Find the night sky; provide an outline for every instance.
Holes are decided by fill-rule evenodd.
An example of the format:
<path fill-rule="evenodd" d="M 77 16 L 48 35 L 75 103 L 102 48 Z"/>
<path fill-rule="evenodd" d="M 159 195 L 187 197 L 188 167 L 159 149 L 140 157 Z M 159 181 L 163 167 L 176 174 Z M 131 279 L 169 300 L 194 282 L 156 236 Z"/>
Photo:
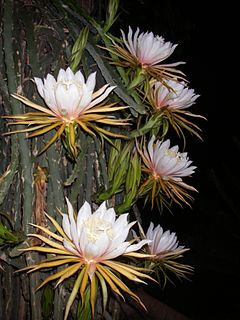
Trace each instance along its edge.
<path fill-rule="evenodd" d="M 231 33 L 234 29 L 232 26 L 234 9 L 229 2 L 225 7 L 214 6 L 210 7 L 202 2 L 188 1 L 155 1 L 133 0 L 121 2 L 121 13 L 118 24 L 127 33 L 129 23 L 134 30 L 138 26 L 142 32 L 151 31 L 162 36 L 168 41 L 179 44 L 172 56 L 173 61 L 186 61 L 186 65 L 180 68 L 186 73 L 190 85 L 200 97 L 190 111 L 206 116 L 207 120 L 197 120 L 197 124 L 202 128 L 203 142 L 195 138 L 188 137 L 186 150 L 197 169 L 190 183 L 197 188 L 200 193 L 194 194 L 195 200 L 192 205 L 192 209 L 173 207 L 173 214 L 166 212 L 160 216 L 158 212 L 151 212 L 148 207 L 144 209 L 143 219 L 147 221 L 151 220 L 162 225 L 166 229 L 177 232 L 179 242 L 192 250 L 184 257 L 184 262 L 194 266 L 195 272 L 190 281 L 175 281 L 176 286 L 168 284 L 164 291 L 160 291 L 157 287 L 147 288 L 154 296 L 194 320 L 235 320 L 239 312 L 239 295 L 240 279 L 239 273 L 240 261 L 239 257 L 240 247 L 240 206 L 239 199 L 240 189 L 239 180 L 240 176 L 239 167 L 240 144 L 238 118 L 236 111 L 239 106 L 231 101 L 234 95 L 232 78 L 228 74 L 228 69 L 233 69 L 236 63 L 232 56 L 234 50 L 234 44 L 229 38 Z"/>

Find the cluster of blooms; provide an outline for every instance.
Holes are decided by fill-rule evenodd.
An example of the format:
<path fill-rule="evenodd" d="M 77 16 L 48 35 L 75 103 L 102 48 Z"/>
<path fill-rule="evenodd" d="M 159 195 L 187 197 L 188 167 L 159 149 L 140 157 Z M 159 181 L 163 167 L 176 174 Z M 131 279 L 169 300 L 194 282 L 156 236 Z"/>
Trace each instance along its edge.
<path fill-rule="evenodd" d="M 134 34 L 130 26 L 127 35 L 121 30 L 123 42 L 118 44 L 113 40 L 111 48 L 104 48 L 117 58 L 112 58 L 112 63 L 127 69 L 126 73 L 129 78 L 129 92 L 135 88 L 146 107 L 147 111 L 147 115 L 140 120 L 145 119 L 145 123 L 141 123 L 143 130 L 144 142 L 142 144 L 142 139 L 133 146 L 133 149 L 137 148 L 142 159 L 141 178 L 141 183 L 133 192 L 134 186 L 131 190 L 134 195 L 128 195 L 126 200 L 132 205 L 137 197 L 144 197 L 152 202 L 152 207 L 156 203 L 160 208 L 164 205 L 169 208 L 173 201 L 181 206 L 184 203 L 190 206 L 189 200 L 194 199 L 188 192 L 197 190 L 183 181 L 181 177 L 190 177 L 196 168 L 189 159 L 186 152 L 180 152 L 177 145 L 170 147 L 171 143 L 170 139 L 165 138 L 170 124 L 177 134 L 182 136 L 185 144 L 184 129 L 200 138 L 199 132 L 200 128 L 186 117 L 202 117 L 199 115 L 193 114 L 188 110 L 195 102 L 199 95 L 195 94 L 194 90 L 188 87 L 183 73 L 175 68 L 184 62 L 165 64 L 163 63 L 174 51 L 177 46 L 165 41 L 163 37 L 155 35 L 151 32 L 140 33 L 139 27 Z M 133 163 L 134 152 L 129 162 Z M 139 122 L 136 135 L 139 136 Z M 129 189 L 127 185 L 124 189 Z M 131 178 L 136 174 L 135 171 Z M 119 163 L 116 168 L 120 167 Z"/>
<path fill-rule="evenodd" d="M 84 301 L 87 289 L 90 290 L 90 302 L 93 315 L 99 286 L 102 292 L 103 310 L 105 309 L 108 295 L 107 286 L 120 296 L 124 292 L 143 305 L 138 296 L 123 283 L 119 277 L 123 276 L 130 280 L 142 283 L 148 279 L 152 279 L 148 272 L 167 269 L 181 276 L 191 271 L 191 267 L 177 263 L 175 259 L 181 257 L 187 249 L 179 245 L 175 233 L 164 232 L 159 224 L 156 228 L 151 222 L 146 234 L 142 233 L 141 239 L 134 244 L 134 240 L 127 241 L 128 234 L 135 222 L 128 223 L 128 213 L 117 216 L 113 208 L 108 209 L 105 202 L 92 214 L 90 203 L 85 202 L 76 215 L 67 198 L 68 215 L 64 214 L 61 227 L 51 216 L 47 216 L 58 232 L 54 233 L 44 226 L 32 225 L 43 231 L 47 235 L 29 234 L 43 242 L 44 246 L 33 246 L 23 250 L 54 254 L 54 257 L 23 269 L 31 272 L 41 269 L 68 265 L 63 269 L 45 279 L 39 288 L 51 281 L 58 279 L 57 285 L 73 275 L 77 276 L 66 307 L 64 319 L 67 319 L 69 311 L 78 292 Z M 145 118 L 144 128 L 148 127 L 140 137 L 141 142 L 132 139 L 132 150 L 128 143 L 126 151 L 134 154 L 130 160 L 131 166 L 125 165 L 132 170 L 126 179 L 130 185 L 128 195 L 134 190 L 130 205 L 137 200 L 136 194 L 150 198 L 153 206 L 157 198 L 164 203 L 165 199 L 180 204 L 193 198 L 187 192 L 197 190 L 183 181 L 183 177 L 191 176 L 195 169 L 186 152 L 180 152 L 177 145 L 171 147 L 170 139 L 165 139 L 169 122 L 180 135 L 184 128 L 197 135 L 197 126 L 185 118 L 185 116 L 196 116 L 187 110 L 198 98 L 193 89 L 188 88 L 183 73 L 175 68 L 184 62 L 165 64 L 161 63 L 174 52 L 176 46 L 151 32 L 141 33 L 138 28 L 134 34 L 130 26 L 127 36 L 122 30 L 123 45 L 113 42 L 112 46 L 106 49 L 118 58 L 112 62 L 129 70 L 129 80 L 128 87 L 129 93 L 136 89 L 150 113 Z M 106 130 L 100 125 L 120 126 L 129 124 L 129 120 L 114 118 L 112 112 L 119 111 L 128 107 L 103 102 L 116 87 L 107 84 L 95 92 L 96 73 L 91 73 L 86 80 L 80 70 L 74 73 L 69 66 L 66 70 L 60 69 L 57 80 L 49 73 L 44 80 L 34 78 L 39 93 L 48 107 L 43 107 L 18 94 L 13 94 L 14 98 L 35 109 L 36 113 L 28 113 L 4 117 L 15 120 L 9 124 L 26 124 L 27 128 L 10 132 L 32 132 L 27 137 L 33 137 L 41 135 L 52 130 L 57 130 L 42 152 L 61 137 L 65 146 L 74 159 L 78 156 L 77 138 L 79 129 L 91 135 L 99 134 L 102 138 L 127 138 L 126 136 Z M 147 260 L 146 269 L 132 264 L 130 259 L 124 262 L 128 257 Z M 113 178 L 119 179 L 122 175 L 112 174 Z M 119 185 L 115 184 L 117 192 L 121 189 Z M 149 126 L 152 120 L 155 126 Z M 134 166 L 141 166 L 137 170 Z M 142 131 L 138 128 L 137 133 Z M 128 157 L 117 157 L 121 159 Z"/>
<path fill-rule="evenodd" d="M 188 250 L 178 244 L 176 235 L 168 231 L 164 232 L 159 224 L 153 231 L 153 225 L 151 222 L 146 235 L 143 235 L 141 240 L 134 243 L 126 240 L 131 229 L 136 221 L 128 223 L 128 214 L 123 214 L 117 217 L 113 208 L 107 208 L 106 202 L 103 202 L 96 211 L 92 212 L 90 204 L 85 202 L 76 215 L 70 202 L 66 198 L 68 210 L 68 214 L 62 213 L 62 227 L 50 216 L 46 214 L 58 233 L 54 233 L 45 227 L 32 224 L 35 227 L 45 232 L 46 236 L 38 234 L 29 234 L 29 236 L 37 238 L 43 242 L 46 246 L 32 246 L 22 251 L 36 251 L 51 254 L 55 254 L 55 256 L 20 270 L 31 272 L 51 267 L 58 267 L 66 264 L 68 266 L 53 274 L 47 277 L 38 288 L 40 288 L 49 282 L 54 280 L 58 280 L 56 286 L 73 275 L 78 274 L 66 306 L 64 319 L 67 319 L 71 307 L 79 291 L 82 299 L 84 300 L 86 289 L 90 288 L 90 302 L 93 315 L 99 286 L 101 287 L 103 298 L 103 310 L 105 310 L 108 298 L 107 284 L 117 295 L 123 297 L 122 292 L 129 295 L 144 307 L 143 303 L 135 293 L 125 285 L 119 277 L 119 274 L 132 281 L 145 284 L 147 279 L 154 280 L 149 274 L 156 264 L 163 261 L 166 267 L 170 261 L 170 268 L 176 273 L 179 269 L 179 273 L 190 272 L 192 268 L 183 265 L 179 268 L 179 264 L 171 262 L 173 258 Z M 134 257 L 135 259 L 144 259 L 152 263 L 146 268 L 137 267 L 130 263 L 130 259 L 126 262 L 129 257 Z M 120 257 L 122 261 L 115 260 Z"/>

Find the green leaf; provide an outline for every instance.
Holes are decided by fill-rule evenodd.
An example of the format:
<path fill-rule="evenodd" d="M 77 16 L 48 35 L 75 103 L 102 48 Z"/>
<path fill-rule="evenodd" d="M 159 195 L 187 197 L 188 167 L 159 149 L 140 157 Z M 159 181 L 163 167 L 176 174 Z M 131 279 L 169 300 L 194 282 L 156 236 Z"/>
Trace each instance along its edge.
<path fill-rule="evenodd" d="M 83 301 L 79 301 L 78 306 L 77 315 L 77 319 L 82 320 L 82 319 L 86 320 L 90 320 L 92 319 L 92 315 L 90 301 L 90 288 L 89 285 L 85 291 L 84 296 L 84 297 Z"/>
<path fill-rule="evenodd" d="M 6 245 L 6 244 L 10 245 L 14 245 L 18 244 L 24 240 L 24 238 L 23 234 L 14 230 L 11 230 L 9 229 L 4 225 L 0 222 L 0 246 L 2 245 Z"/>
<path fill-rule="evenodd" d="M 86 27 L 82 29 L 78 37 L 73 46 L 72 50 L 72 54 L 70 59 L 71 63 L 70 66 L 74 73 L 77 70 L 78 66 L 80 63 L 84 49 L 85 49 L 88 38 L 89 31 L 88 27 Z"/>

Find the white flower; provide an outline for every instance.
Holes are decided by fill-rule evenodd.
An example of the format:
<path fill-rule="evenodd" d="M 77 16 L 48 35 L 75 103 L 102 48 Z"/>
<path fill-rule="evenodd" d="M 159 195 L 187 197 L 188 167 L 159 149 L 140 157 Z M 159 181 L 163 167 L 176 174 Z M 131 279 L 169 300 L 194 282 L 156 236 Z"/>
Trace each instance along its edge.
<path fill-rule="evenodd" d="M 179 82 L 171 80 L 166 80 L 164 85 L 160 82 L 156 82 L 153 88 L 152 99 L 155 109 L 159 110 L 162 108 L 167 108 L 171 110 L 178 109 L 184 109 L 188 108 L 195 103 L 195 100 L 200 96 L 195 94 L 193 89 L 188 88 L 184 82 Z"/>
<path fill-rule="evenodd" d="M 180 246 L 175 232 L 171 232 L 168 230 L 164 232 L 162 227 L 158 224 L 155 228 L 153 223 L 151 222 L 148 229 L 145 237 L 153 241 L 148 245 L 148 252 L 153 256 L 150 259 L 151 263 L 150 266 L 156 273 L 159 282 L 160 277 L 163 279 L 163 286 L 165 285 L 167 280 L 170 280 L 168 274 L 170 272 L 174 273 L 178 278 L 184 277 L 182 278 L 188 279 L 187 275 L 193 273 L 193 269 L 190 265 L 186 265 L 181 263 L 176 260 L 184 256 L 182 255 L 190 249 L 183 246 Z"/>
<path fill-rule="evenodd" d="M 122 293 L 127 293 L 136 301 L 145 307 L 139 297 L 132 291 L 126 285 L 119 276 L 120 275 L 139 283 L 147 283 L 142 279 L 147 279 L 154 280 L 146 273 L 146 269 L 127 263 L 117 261 L 114 259 L 122 255 L 138 258 L 148 258 L 152 256 L 147 253 L 135 252 L 142 248 L 142 246 L 151 242 L 151 240 L 145 239 L 135 244 L 126 240 L 130 229 L 135 222 L 128 223 L 127 218 L 129 214 L 123 214 L 117 218 L 113 208 L 107 209 L 104 201 L 96 211 L 92 213 L 89 203 L 85 202 L 76 215 L 70 202 L 67 198 L 68 214 L 63 214 L 62 228 L 52 217 L 47 214 L 46 215 L 58 232 L 54 233 L 48 228 L 32 224 L 35 227 L 43 231 L 48 237 L 37 234 L 28 234 L 42 241 L 46 245 L 29 247 L 22 251 L 35 251 L 54 254 L 54 256 L 20 270 L 31 272 L 46 268 L 62 266 L 61 270 L 47 277 L 41 284 L 38 289 L 53 280 L 57 280 L 56 287 L 66 279 L 76 275 L 75 281 L 66 306 L 65 311 L 64 320 L 67 319 L 71 306 L 78 293 L 80 293 L 82 304 L 90 302 L 91 306 L 92 316 L 94 317 L 96 298 L 100 291 L 102 294 L 103 310 L 105 310 L 108 298 L 108 286 L 118 295 L 124 298 Z M 90 294 L 85 294 L 87 287 L 90 291 Z"/>
<path fill-rule="evenodd" d="M 30 132 L 28 135 L 29 139 L 53 130 L 55 133 L 45 146 L 39 153 L 43 152 L 58 139 L 62 136 L 64 145 L 67 150 L 70 157 L 75 160 L 78 154 L 79 149 L 77 141 L 79 134 L 79 129 L 84 131 L 92 135 L 99 134 L 103 140 L 109 136 L 117 138 L 125 138 L 125 136 L 107 130 L 101 125 L 128 125 L 128 119 L 118 119 L 113 116 L 113 112 L 127 108 L 127 106 L 118 106 L 114 103 L 105 103 L 104 101 L 115 87 L 107 84 L 98 90 L 94 92 L 96 81 L 96 73 L 91 73 L 85 82 L 84 76 L 80 70 L 75 73 L 75 75 L 69 67 L 66 70 L 60 69 L 57 80 L 50 74 L 43 80 L 39 78 L 34 78 L 39 93 L 46 103 L 48 107 L 44 107 L 37 104 L 18 94 L 11 95 L 25 104 L 38 111 L 17 115 L 5 117 L 16 120 L 9 124 L 23 124 L 27 127 L 9 133 L 26 132 Z"/>
<path fill-rule="evenodd" d="M 78 212 L 76 221 L 75 221 L 73 208 L 70 202 L 67 199 L 68 211 L 68 215 L 63 214 L 63 222 L 62 226 L 65 233 L 69 239 L 64 239 L 64 245 L 66 249 L 81 257 L 85 264 L 90 264 L 89 275 L 91 275 L 95 270 L 96 264 L 103 261 L 113 259 L 124 254 L 125 254 L 139 250 L 142 246 L 149 242 L 149 240 L 143 240 L 136 244 L 130 244 L 130 242 L 126 241 L 130 228 L 136 223 L 134 222 L 128 223 L 127 218 L 129 214 L 122 214 L 116 220 L 116 215 L 113 208 L 107 209 L 106 206 L 106 202 L 103 202 L 95 212 L 91 213 L 91 208 L 88 202 L 85 202 Z"/>
<path fill-rule="evenodd" d="M 189 159 L 186 152 L 181 153 L 178 146 L 176 145 L 170 148 L 170 140 L 162 141 L 159 140 L 155 141 L 155 136 L 152 136 L 148 144 L 143 146 L 142 150 L 139 149 L 144 165 L 143 170 L 147 175 L 140 188 L 139 193 L 140 196 L 146 196 L 146 200 L 151 200 L 153 208 L 155 201 L 161 208 L 164 204 L 168 208 L 170 207 L 172 200 L 181 206 L 181 202 L 184 202 L 191 207 L 187 199 L 193 200 L 193 197 L 187 192 L 188 190 L 197 191 L 195 188 L 189 185 L 182 180 L 182 177 L 191 176 L 197 166 L 191 166 L 192 162 Z"/>
<path fill-rule="evenodd" d="M 142 66 L 152 66 L 158 64 L 169 57 L 173 52 L 177 46 L 177 44 L 174 45 L 170 42 L 165 42 L 165 39 L 161 36 L 156 36 L 151 32 L 140 33 L 139 27 L 134 34 L 130 26 L 129 25 L 129 29 L 128 33 L 127 38 L 122 30 L 121 31 L 124 43 L 128 50 L 138 61 Z M 175 66 L 180 63 L 176 63 Z"/>
<path fill-rule="evenodd" d="M 171 252 L 172 253 L 176 253 L 183 250 L 185 246 L 178 246 L 179 241 L 178 243 L 177 237 L 175 232 L 172 232 L 172 233 L 168 230 L 164 232 L 162 227 L 158 224 L 154 229 L 154 224 L 151 222 L 146 234 L 146 238 L 153 241 L 149 245 L 148 243 L 149 250 L 151 254 L 156 256 L 156 259 L 161 258 L 162 258 L 167 254 Z"/>
<path fill-rule="evenodd" d="M 48 106 L 57 116 L 71 121 L 71 120 L 75 119 L 86 110 L 91 108 L 105 99 L 115 87 L 113 86 L 106 85 L 93 94 L 96 82 L 96 73 L 91 73 L 85 82 L 84 76 L 80 70 L 74 74 L 69 67 L 66 70 L 60 69 L 56 81 L 54 77 L 49 73 L 43 82 L 42 79 L 35 77 L 34 79 L 39 93 L 45 101 Z"/>
<path fill-rule="evenodd" d="M 176 181 L 182 181 L 181 177 L 189 176 L 193 173 L 196 166 L 190 166 L 192 162 L 189 159 L 186 152 L 182 153 L 179 152 L 179 147 L 176 145 L 170 148 L 170 140 L 162 141 L 157 140 L 154 144 L 155 138 L 153 135 L 148 144 L 148 148 L 144 147 L 144 161 L 148 168 L 152 170 L 153 174 L 157 177 L 161 177 L 163 179 L 167 180 L 170 178 Z"/>

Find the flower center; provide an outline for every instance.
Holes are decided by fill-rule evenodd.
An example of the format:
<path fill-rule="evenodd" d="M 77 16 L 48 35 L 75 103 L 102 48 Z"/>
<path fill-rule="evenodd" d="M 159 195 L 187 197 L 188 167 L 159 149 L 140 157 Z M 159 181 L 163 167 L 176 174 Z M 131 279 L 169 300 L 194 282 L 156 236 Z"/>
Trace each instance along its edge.
<path fill-rule="evenodd" d="M 181 153 L 179 152 L 178 152 L 171 150 L 167 149 L 166 151 L 165 149 L 165 155 L 170 157 L 172 158 L 176 158 L 177 160 L 177 162 L 179 162 L 183 160 L 182 157 Z"/>
<path fill-rule="evenodd" d="M 71 112 L 70 111 L 71 109 L 75 109 L 79 104 L 82 98 L 83 94 L 83 87 L 81 83 L 77 81 L 66 80 L 62 80 L 57 83 L 56 92 L 57 92 L 57 96 L 56 96 L 58 104 L 58 109 L 61 114 L 64 117 L 68 117 L 68 119 Z"/>
<path fill-rule="evenodd" d="M 112 228 L 112 224 L 111 223 L 107 221 L 102 219 L 92 217 L 88 219 L 83 223 L 89 241 L 93 243 L 95 243 L 100 237 L 103 233 L 108 234 L 106 235 L 110 238 L 112 238 L 113 234 Z"/>
<path fill-rule="evenodd" d="M 59 85 L 60 83 L 67 92 L 69 90 L 71 85 L 73 85 L 77 87 L 80 92 L 82 91 L 82 84 L 80 82 L 65 80 L 61 80 L 63 81 L 58 82 Z"/>

